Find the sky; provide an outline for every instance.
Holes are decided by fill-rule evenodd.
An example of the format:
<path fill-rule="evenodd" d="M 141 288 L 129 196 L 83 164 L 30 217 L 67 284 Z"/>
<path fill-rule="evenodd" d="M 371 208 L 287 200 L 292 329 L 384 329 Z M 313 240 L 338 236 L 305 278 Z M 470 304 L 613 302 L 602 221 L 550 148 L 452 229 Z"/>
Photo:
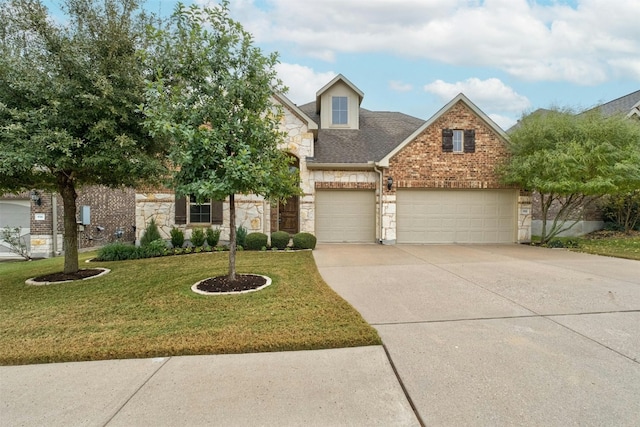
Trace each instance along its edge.
<path fill-rule="evenodd" d="M 615 99 L 640 89 L 640 0 L 230 0 L 231 16 L 253 35 L 256 45 L 266 52 L 279 52 L 280 63 L 277 68 L 280 77 L 289 89 L 288 98 L 299 105 L 314 101 L 316 92 L 338 74 L 342 74 L 364 93 L 361 107 L 376 111 L 397 111 L 426 120 L 461 92 L 504 129 L 509 129 L 523 114 L 539 108 L 569 107 L 581 110 Z M 177 0 L 147 0 L 143 8 L 165 17 L 173 11 Z M 183 4 L 216 5 L 214 0 L 184 0 Z M 44 1 L 49 5 L 58 2 Z"/>

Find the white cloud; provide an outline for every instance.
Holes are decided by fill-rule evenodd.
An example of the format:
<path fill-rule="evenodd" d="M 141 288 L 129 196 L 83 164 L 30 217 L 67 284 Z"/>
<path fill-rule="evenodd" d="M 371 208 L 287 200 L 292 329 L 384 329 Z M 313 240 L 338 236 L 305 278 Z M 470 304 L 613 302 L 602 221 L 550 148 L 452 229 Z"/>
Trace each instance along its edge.
<path fill-rule="evenodd" d="M 333 62 L 337 53 L 370 52 L 392 53 L 406 57 L 431 59 L 454 65 L 495 67 L 527 80 L 565 81 L 586 85 L 601 83 L 613 75 L 635 73 L 636 67 L 629 67 L 640 55 L 640 1 L 622 1 L 612 4 L 610 0 L 577 0 L 577 7 L 570 7 L 561 0 L 543 4 L 527 0 L 322 0 L 311 2 L 296 0 L 272 0 L 259 8 L 253 0 L 235 0 L 232 5 L 235 14 L 260 42 L 282 42 L 295 46 L 297 51 Z"/>
<path fill-rule="evenodd" d="M 494 78 L 483 80 L 476 78 L 470 78 L 464 81 L 453 83 L 448 83 L 441 80 L 437 80 L 424 86 L 424 90 L 440 97 L 442 101 L 448 102 L 458 94 L 463 93 L 473 102 L 486 111 L 493 111 L 519 113 L 531 106 L 530 101 L 524 96 L 520 95 L 510 87 L 505 85 L 501 80 Z"/>
<path fill-rule="evenodd" d="M 304 104 L 315 100 L 316 92 L 334 78 L 338 74 L 332 71 L 319 73 L 309 67 L 296 64 L 280 63 L 275 67 L 279 77 L 289 89 L 287 96 L 291 101 L 297 104 Z"/>
<path fill-rule="evenodd" d="M 402 82 L 402 81 L 393 80 L 389 82 L 389 88 L 394 91 L 401 92 L 408 92 L 412 90 L 413 90 L 413 86 L 410 84 Z"/>

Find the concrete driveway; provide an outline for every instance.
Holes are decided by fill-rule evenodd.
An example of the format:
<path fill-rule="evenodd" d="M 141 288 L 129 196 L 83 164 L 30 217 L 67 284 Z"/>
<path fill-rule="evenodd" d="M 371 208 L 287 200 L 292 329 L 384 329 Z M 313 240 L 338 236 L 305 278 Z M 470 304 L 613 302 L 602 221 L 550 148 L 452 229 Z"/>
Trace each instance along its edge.
<path fill-rule="evenodd" d="M 422 423 L 426 425 L 533 425 L 556 426 L 581 425 L 640 426 L 640 262 L 521 245 L 440 245 L 434 246 L 320 245 L 313 253 L 325 281 L 357 309 L 379 332 L 400 380 Z"/>

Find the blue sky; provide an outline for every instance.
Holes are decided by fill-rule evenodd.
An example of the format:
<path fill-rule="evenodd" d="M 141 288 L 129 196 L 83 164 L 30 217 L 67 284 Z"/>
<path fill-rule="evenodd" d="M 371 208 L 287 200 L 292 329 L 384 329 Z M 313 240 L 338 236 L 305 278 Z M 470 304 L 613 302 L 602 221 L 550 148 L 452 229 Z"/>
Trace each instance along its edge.
<path fill-rule="evenodd" d="M 267 52 L 276 51 L 280 54 L 279 75 L 290 89 L 288 96 L 294 103 L 301 104 L 315 100 L 315 92 L 340 72 L 365 93 L 362 107 L 372 110 L 403 112 L 426 120 L 461 91 L 506 130 L 526 111 L 555 106 L 566 106 L 581 109 L 614 99 L 640 89 L 640 0 L 291 0 L 230 0 L 232 16 L 254 35 L 257 45 Z M 178 1 L 171 0 L 147 0 L 144 7 L 151 12 L 169 15 Z M 184 4 L 216 5 L 212 0 L 188 0 Z"/>

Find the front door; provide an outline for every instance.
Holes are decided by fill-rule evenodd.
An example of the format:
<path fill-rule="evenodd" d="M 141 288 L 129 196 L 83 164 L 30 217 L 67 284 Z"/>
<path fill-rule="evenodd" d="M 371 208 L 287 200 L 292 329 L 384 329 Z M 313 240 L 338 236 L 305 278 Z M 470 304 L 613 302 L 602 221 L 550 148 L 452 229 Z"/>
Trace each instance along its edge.
<path fill-rule="evenodd" d="M 297 195 L 286 200 L 286 203 L 280 202 L 278 216 L 279 223 L 278 228 L 281 231 L 285 231 L 291 234 L 296 234 L 299 230 L 298 212 L 299 210 L 299 198 Z"/>

